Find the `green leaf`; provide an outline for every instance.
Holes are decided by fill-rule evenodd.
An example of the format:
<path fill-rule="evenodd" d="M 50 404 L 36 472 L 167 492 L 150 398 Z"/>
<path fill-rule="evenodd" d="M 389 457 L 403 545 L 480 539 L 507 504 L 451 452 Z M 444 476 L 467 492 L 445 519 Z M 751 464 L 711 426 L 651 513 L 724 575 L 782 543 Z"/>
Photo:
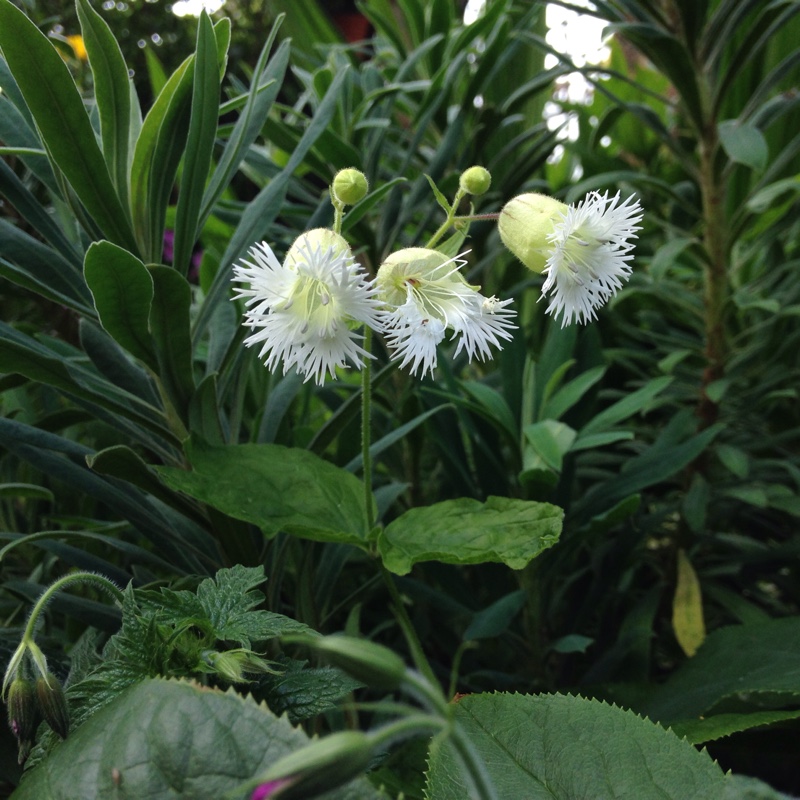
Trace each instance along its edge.
<path fill-rule="evenodd" d="M 722 738 L 738 732 L 744 731 L 778 722 L 793 720 L 800 718 L 800 709 L 789 711 L 776 711 L 772 710 L 748 713 L 729 713 L 721 714 L 673 723 L 670 727 L 675 734 L 690 741 L 694 744 L 700 744 Z"/>
<path fill-rule="evenodd" d="M 77 0 L 76 6 L 82 34 L 92 72 L 96 102 L 99 115 L 104 157 L 120 198 L 128 198 L 128 160 L 130 136 L 131 104 L 128 70 L 121 50 L 107 23 L 91 6 L 88 0 Z"/>
<path fill-rule="evenodd" d="M 657 688 L 641 710 L 653 719 L 670 723 L 699 717 L 725 698 L 744 693 L 769 692 L 800 692 L 800 618 L 794 617 L 738 626 L 730 626 L 711 632 L 694 657 L 686 662 L 662 685 Z"/>
<path fill-rule="evenodd" d="M 556 543 L 561 532 L 563 511 L 554 505 L 499 497 L 489 497 L 485 503 L 469 498 L 444 501 L 430 506 L 411 509 L 389 524 L 378 536 L 378 550 L 387 569 L 399 575 L 407 574 L 416 562 L 435 560 L 452 564 L 474 564 L 488 562 L 501 562 L 513 569 L 520 569 L 542 551 Z"/>
<path fill-rule="evenodd" d="M 177 800 L 219 800 L 222 796 L 245 800 L 247 793 L 226 794 L 272 765 L 276 760 L 308 744 L 307 736 L 286 719 L 274 716 L 266 707 L 230 691 L 225 693 L 189 682 L 153 679 L 135 684 L 76 730 L 37 767 L 30 771 L 15 795 L 15 800 L 54 800 L 65 797 L 65 787 L 80 787 L 81 800 L 102 800 L 119 796 L 122 788 L 126 797 L 168 797 Z M 322 797 L 340 800 L 376 800 L 377 794 L 363 778 Z"/>
<path fill-rule="evenodd" d="M 305 450 L 269 444 L 260 445 L 248 444 L 214 448 L 197 443 L 187 445 L 187 457 L 192 467 L 191 471 L 162 467 L 158 471 L 163 481 L 174 490 L 181 491 L 235 518 L 257 524 L 269 537 L 282 530 L 307 539 L 366 545 L 368 537 L 363 507 L 364 495 L 363 484 L 354 476 Z"/>
<path fill-rule="evenodd" d="M 194 63 L 193 88 L 188 136 L 176 211 L 173 266 L 183 275 L 189 271 L 191 255 L 198 233 L 199 215 L 204 191 L 210 168 L 219 112 L 220 82 L 214 30 L 207 14 L 203 10 L 198 23 L 197 43 Z"/>
<path fill-rule="evenodd" d="M 185 278 L 170 267 L 156 265 L 148 268 L 154 289 L 153 301 L 150 313 L 149 324 L 155 346 L 160 375 L 167 391 L 173 402 L 183 414 L 187 411 L 190 399 L 194 391 L 194 381 L 192 363 L 192 345 L 190 327 L 191 288 Z"/>
<path fill-rule="evenodd" d="M 463 641 L 469 641 L 495 637 L 505 632 L 514 616 L 521 610 L 525 603 L 526 595 L 525 590 L 518 590 L 501 598 L 488 607 L 476 613 L 463 635 Z"/>
<path fill-rule="evenodd" d="M 627 395 L 597 415 L 581 429 L 580 434 L 584 436 L 606 430 L 621 421 L 647 408 L 653 401 L 673 380 L 671 376 L 664 376 L 651 380 L 643 387 Z"/>
<path fill-rule="evenodd" d="M 673 599 L 672 625 L 677 640 L 686 655 L 692 657 L 705 639 L 706 633 L 702 602 L 702 594 L 699 580 L 695 571 L 684 550 L 679 548 L 677 556 L 677 575 L 675 593 Z"/>
<path fill-rule="evenodd" d="M 759 129 L 752 125 L 734 120 L 726 120 L 719 123 L 718 129 L 720 141 L 724 150 L 731 160 L 760 171 L 766 168 L 769 156 L 767 141 Z"/>
<path fill-rule="evenodd" d="M 156 263 L 161 261 L 166 210 L 178 165 L 185 146 L 189 123 L 193 56 L 181 64 L 170 77 L 145 118 L 135 146 L 131 171 L 130 203 L 135 233 L 146 261 Z"/>
<path fill-rule="evenodd" d="M 7 0 L 0 0 L 0 48 L 32 114 L 50 156 L 69 182 L 81 202 L 109 239 L 135 252 L 136 246 L 127 215 L 116 192 L 89 118 L 78 90 L 63 59 L 51 43 L 25 15 Z"/>
<path fill-rule="evenodd" d="M 54 496 L 50 490 L 44 487 L 33 484 L 23 483 L 2 483 L 0 486 L 0 498 L 9 498 L 29 500 L 43 500 L 49 502 L 53 502 Z"/>
<path fill-rule="evenodd" d="M 558 695 L 472 694 L 461 699 L 455 706 L 455 720 L 483 760 L 499 798 L 524 798 L 528 800 L 574 800 L 578 798 L 635 798 L 639 800 L 718 800 L 725 786 L 725 775 L 707 754 L 698 752 L 686 741 L 629 711 L 579 697 Z M 450 744 L 431 751 L 426 796 L 430 800 L 461 800 L 472 795 Z"/>
<path fill-rule="evenodd" d="M 149 321 L 154 293 L 153 281 L 144 264 L 129 252 L 107 241 L 91 244 L 85 256 L 84 275 L 92 295 L 103 328 L 124 348 L 135 357 L 152 368 L 156 369 L 156 361 L 149 326 Z"/>

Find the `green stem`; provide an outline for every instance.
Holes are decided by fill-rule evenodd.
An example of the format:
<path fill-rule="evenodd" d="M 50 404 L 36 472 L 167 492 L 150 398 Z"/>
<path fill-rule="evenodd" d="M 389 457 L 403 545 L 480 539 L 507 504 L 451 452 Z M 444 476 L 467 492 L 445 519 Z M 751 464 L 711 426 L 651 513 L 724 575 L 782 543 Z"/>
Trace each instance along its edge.
<path fill-rule="evenodd" d="M 343 222 L 344 208 L 344 204 L 336 199 L 331 191 L 331 197 L 334 210 L 334 218 L 332 230 L 338 235 L 341 235 L 341 231 Z"/>
<path fill-rule="evenodd" d="M 374 497 L 372 491 L 372 469 L 370 448 L 371 442 L 371 403 L 372 399 L 371 364 L 371 359 L 367 358 L 361 373 L 362 403 L 362 424 L 361 429 L 362 463 L 366 523 L 367 522 L 367 534 L 370 535 L 375 524 L 373 512 Z M 372 330 L 369 326 L 365 326 L 364 341 L 364 348 L 367 353 L 371 352 L 372 338 Z"/>
<path fill-rule="evenodd" d="M 448 212 L 445 220 L 428 241 L 425 247 L 429 249 L 434 247 L 451 226 L 456 218 L 456 210 L 460 202 L 466 194 L 460 187 L 455 196 L 454 200 Z"/>
<path fill-rule="evenodd" d="M 417 736 L 427 735 L 432 732 L 441 732 L 449 728 L 449 720 L 423 714 L 416 713 L 385 725 L 368 733 L 373 749 L 387 750 L 399 741 Z"/>
<path fill-rule="evenodd" d="M 78 572 L 65 576 L 51 584 L 43 593 L 37 601 L 32 610 L 23 635 L 23 641 L 32 641 L 38 616 L 45 607 L 54 594 L 70 585 L 77 583 L 94 583 L 100 588 L 109 593 L 120 604 L 124 598 L 123 592 L 110 580 L 94 573 L 86 572 Z"/>

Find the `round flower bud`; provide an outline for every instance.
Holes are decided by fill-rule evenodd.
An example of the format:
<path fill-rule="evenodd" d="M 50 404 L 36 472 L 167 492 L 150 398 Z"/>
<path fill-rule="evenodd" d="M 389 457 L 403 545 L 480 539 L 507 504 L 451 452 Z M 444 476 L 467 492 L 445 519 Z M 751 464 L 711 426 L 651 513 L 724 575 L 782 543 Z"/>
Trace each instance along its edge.
<path fill-rule="evenodd" d="M 68 709 L 65 695 L 61 684 L 53 674 L 48 672 L 46 676 L 39 677 L 36 682 L 36 695 L 39 708 L 46 722 L 62 739 L 66 738 L 70 726 Z"/>
<path fill-rule="evenodd" d="M 347 241 L 340 235 L 328 229 L 322 228 L 317 228 L 302 234 L 297 238 L 288 251 L 283 265 L 291 270 L 299 264 L 308 264 L 309 252 L 330 253 L 331 257 L 336 257 L 342 255 L 349 257 L 352 255 Z"/>
<path fill-rule="evenodd" d="M 338 172 L 334 178 L 332 185 L 332 190 L 335 197 L 341 204 L 353 205 L 365 197 L 369 190 L 368 182 L 364 174 L 359 170 L 352 168 L 347 168 Z"/>
<path fill-rule="evenodd" d="M 491 176 L 487 169 L 480 166 L 474 166 L 469 168 L 461 174 L 459 181 L 459 185 L 462 190 L 468 194 L 478 196 L 484 194 L 489 190 L 491 183 Z"/>
<path fill-rule="evenodd" d="M 568 209 L 567 205 L 549 196 L 533 193 L 528 193 L 516 197 L 509 201 L 501 211 L 498 222 L 499 233 L 504 244 L 527 267 L 534 272 L 541 273 L 545 268 L 548 256 L 552 249 L 552 245 L 547 238 L 553 233 L 556 223 L 561 220 Z"/>

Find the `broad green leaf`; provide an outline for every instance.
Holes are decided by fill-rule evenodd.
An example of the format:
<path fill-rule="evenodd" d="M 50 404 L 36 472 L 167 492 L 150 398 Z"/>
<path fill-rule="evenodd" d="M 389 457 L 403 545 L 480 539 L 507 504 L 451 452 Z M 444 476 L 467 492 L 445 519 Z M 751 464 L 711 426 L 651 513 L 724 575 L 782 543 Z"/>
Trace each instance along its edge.
<path fill-rule="evenodd" d="M 687 739 L 694 744 L 701 744 L 728 736 L 735 733 L 779 722 L 794 720 L 800 718 L 800 708 L 789 711 L 776 711 L 772 710 L 747 713 L 731 713 L 717 714 L 705 717 L 673 723 L 670 728 L 676 735 Z"/>
<path fill-rule="evenodd" d="M 635 798 L 641 800 L 718 800 L 727 781 L 720 767 L 709 757 L 668 731 L 628 711 L 596 701 L 573 696 L 501 694 L 470 694 L 456 703 L 455 720 L 483 760 L 499 799 L 522 798 L 529 800 L 574 800 L 578 798 Z M 472 796 L 451 744 L 432 749 L 427 778 L 427 799 L 432 800 L 461 800 Z"/>
<path fill-rule="evenodd" d="M 354 476 L 307 451 L 270 444 L 258 445 L 248 444 L 223 447 L 211 447 L 195 443 L 187 446 L 187 457 L 192 467 L 191 471 L 162 467 L 158 471 L 163 481 L 174 490 L 181 491 L 233 517 L 259 526 L 268 537 L 282 530 L 307 539 L 366 545 L 363 484 Z"/>
<path fill-rule="evenodd" d="M 103 328 L 124 348 L 135 357 L 155 370 L 156 364 L 153 343 L 149 328 L 149 320 L 154 294 L 153 281 L 144 264 L 129 252 L 107 241 L 91 244 L 85 256 L 84 275 L 92 295 Z"/>
<path fill-rule="evenodd" d="M 203 194 L 209 174 L 219 111 L 220 81 L 214 29 L 208 16 L 204 11 L 199 18 L 192 88 L 191 110 L 187 142 L 176 211 L 173 265 L 182 275 L 189 271 L 191 255 L 198 233 L 198 223 Z"/>
<path fill-rule="evenodd" d="M 545 549 L 555 544 L 561 533 L 563 510 L 553 505 L 500 497 L 489 497 L 485 503 L 469 498 L 444 501 L 430 506 L 411 509 L 389 524 L 378 536 L 378 550 L 387 569 L 399 575 L 407 574 L 415 563 L 434 560 L 452 564 L 474 564 L 488 562 L 501 562 L 513 569 L 520 569 Z"/>
<path fill-rule="evenodd" d="M 192 367 L 192 344 L 190 330 L 191 289 L 185 278 L 172 268 L 158 265 L 147 268 L 153 281 L 154 293 L 149 320 L 149 325 L 156 350 L 160 376 L 172 401 L 182 413 L 186 413 L 194 388 L 194 381 Z"/>
<path fill-rule="evenodd" d="M 130 79 L 121 49 L 105 20 L 93 9 L 88 0 L 77 0 L 76 6 L 82 34 L 92 72 L 96 104 L 99 114 L 104 157 L 120 198 L 128 198 L 128 160 L 130 137 L 131 105 Z"/>
<path fill-rule="evenodd" d="M 725 698 L 744 693 L 771 692 L 788 692 L 800 694 L 800 618 L 791 617 L 752 624 L 726 627 L 710 633 L 695 656 L 686 662 L 662 685 L 657 688 L 641 710 L 653 719 L 670 723 L 699 717 Z"/>
<path fill-rule="evenodd" d="M 30 771 L 14 795 L 15 800 L 53 800 L 75 795 L 69 787 L 79 787 L 81 800 L 104 800 L 115 797 L 157 797 L 178 800 L 218 800 L 225 795 L 233 800 L 246 800 L 249 792 L 233 793 L 238 786 L 267 769 L 272 763 L 309 743 L 305 734 L 284 718 L 275 717 L 267 708 L 230 690 L 226 693 L 190 682 L 150 679 L 132 686 L 77 729 L 38 766 Z M 332 800 L 374 800 L 378 795 L 363 778 L 324 796 Z"/>
<path fill-rule="evenodd" d="M 136 246 L 126 213 L 116 191 L 79 92 L 64 61 L 52 44 L 24 14 L 7 0 L 0 0 L 0 48 L 32 114 L 50 156 L 69 182 L 81 202 L 109 239 L 135 252 Z"/>
<path fill-rule="evenodd" d="M 703 612 L 701 587 L 696 573 L 684 550 L 679 548 L 677 556 L 677 576 L 672 613 L 672 626 L 677 640 L 686 655 L 692 657 L 703 642 L 706 634 Z"/>
<path fill-rule="evenodd" d="M 763 170 L 767 165 L 769 154 L 767 142 L 760 130 L 753 125 L 741 123 L 736 120 L 726 120 L 719 123 L 718 129 L 721 144 L 726 153 L 731 160 L 745 165 L 757 170 Z"/>

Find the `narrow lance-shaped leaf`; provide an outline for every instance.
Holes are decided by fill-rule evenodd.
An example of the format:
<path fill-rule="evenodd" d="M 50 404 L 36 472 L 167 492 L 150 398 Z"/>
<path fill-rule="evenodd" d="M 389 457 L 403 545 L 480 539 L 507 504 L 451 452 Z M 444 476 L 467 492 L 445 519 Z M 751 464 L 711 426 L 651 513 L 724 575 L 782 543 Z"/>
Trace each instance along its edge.
<path fill-rule="evenodd" d="M 88 0 L 77 0 L 77 10 L 83 38 L 92 72 L 95 90 L 95 98 L 99 115 L 104 157 L 120 198 L 128 198 L 128 160 L 131 107 L 128 70 L 118 43 L 105 20 L 92 8 Z"/>
<path fill-rule="evenodd" d="M 51 43 L 25 15 L 7 0 L 0 0 L 0 48 L 34 118 L 51 159 L 69 182 L 79 200 L 109 239 L 135 252 L 136 246 L 127 215 L 117 194 L 79 92 L 63 60 Z"/>
<path fill-rule="evenodd" d="M 215 33 L 208 15 L 204 11 L 199 20 L 196 52 L 194 62 L 193 87 L 188 138 L 176 212 L 173 264 L 183 275 L 188 271 L 191 254 L 198 232 L 198 220 L 204 189 L 209 172 L 218 118 L 220 86 Z"/>

